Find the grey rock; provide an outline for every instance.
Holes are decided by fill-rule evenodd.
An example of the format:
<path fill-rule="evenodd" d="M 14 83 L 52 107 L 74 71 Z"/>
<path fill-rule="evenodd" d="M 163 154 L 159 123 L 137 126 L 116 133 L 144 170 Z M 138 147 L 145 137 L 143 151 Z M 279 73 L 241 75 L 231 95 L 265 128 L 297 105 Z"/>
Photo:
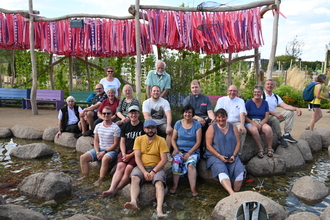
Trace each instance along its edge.
<path fill-rule="evenodd" d="M 2 205 L 6 204 L 6 202 L 2 196 L 0 194 L 0 205 Z"/>
<path fill-rule="evenodd" d="M 46 220 L 47 218 L 43 215 L 42 214 L 26 208 L 22 206 L 10 204 L 6 204 L 8 205 L 0 205 L 0 219 L 11 220 Z"/>
<path fill-rule="evenodd" d="M 303 140 L 307 141 L 308 144 L 312 151 L 313 152 L 318 152 L 322 150 L 322 142 L 321 137 L 317 132 L 308 130 L 306 131 L 304 131 L 299 138 L 299 139 L 303 139 Z"/>
<path fill-rule="evenodd" d="M 43 143 L 34 143 L 32 144 L 22 145 L 12 149 L 10 152 L 10 156 L 14 156 L 23 159 L 34 159 L 42 157 L 51 156 L 54 154 L 54 150 L 50 147 L 47 145 Z"/>
<path fill-rule="evenodd" d="M 298 143 L 295 144 L 295 146 L 297 146 L 301 153 L 301 154 L 303 157 L 306 163 L 307 162 L 311 162 L 313 161 L 313 157 L 311 149 L 309 146 L 308 142 L 302 139 L 298 139 Z"/>
<path fill-rule="evenodd" d="M 72 148 L 76 148 L 77 139 L 74 137 L 74 133 L 67 132 L 63 132 L 59 137 L 54 139 L 54 142 L 59 145 L 66 147 Z"/>
<path fill-rule="evenodd" d="M 315 131 L 316 132 L 321 136 L 322 144 L 322 148 L 327 149 L 330 144 L 330 129 L 322 128 L 318 127 L 320 128 L 316 128 Z"/>
<path fill-rule="evenodd" d="M 77 139 L 76 146 L 76 151 L 83 154 L 84 153 L 92 149 L 93 149 L 93 145 L 91 144 L 93 141 L 94 140 L 93 137 L 87 136 L 81 136 L 81 137 Z"/>
<path fill-rule="evenodd" d="M 5 127 L 0 127 L 0 138 L 8 138 L 12 136 L 12 133 L 10 129 Z"/>
<path fill-rule="evenodd" d="M 286 170 L 292 170 L 294 169 L 301 168 L 306 165 L 305 160 L 301 152 L 298 147 L 294 144 L 288 143 L 289 146 L 286 148 L 281 147 L 277 148 L 276 153 L 280 157 L 283 159 L 284 159 Z"/>
<path fill-rule="evenodd" d="M 301 212 L 291 215 L 287 218 L 284 220 L 301 220 L 305 219 L 312 220 L 320 220 L 320 217 L 313 213 L 307 212 Z"/>
<path fill-rule="evenodd" d="M 201 158 L 197 165 L 197 172 L 199 176 L 200 177 L 206 181 L 212 183 L 216 184 L 220 184 L 218 178 L 212 178 L 212 176 L 211 169 L 206 169 L 206 160 L 203 158 Z"/>
<path fill-rule="evenodd" d="M 86 214 L 77 214 L 71 217 L 65 219 L 67 220 L 103 220 L 103 219 L 98 217 Z"/>
<path fill-rule="evenodd" d="M 326 207 L 325 209 L 320 216 L 320 219 L 323 220 L 330 220 L 330 206 Z"/>
<path fill-rule="evenodd" d="M 248 173 L 254 176 L 258 176 L 277 175 L 284 174 L 286 170 L 285 162 L 283 158 L 276 154 L 274 154 L 271 158 L 265 155 L 264 154 L 264 158 L 261 159 L 257 157 L 252 158 L 246 165 L 246 169 Z"/>
<path fill-rule="evenodd" d="M 292 187 L 291 192 L 297 197 L 308 202 L 310 202 L 314 203 L 319 202 L 329 194 L 329 191 L 327 187 L 316 179 L 309 176 L 304 176 L 295 181 L 295 182 Z"/>
<path fill-rule="evenodd" d="M 56 207 L 58 205 L 56 201 L 54 200 L 49 200 L 51 201 L 47 201 L 41 204 L 41 206 L 46 207 L 44 206 Z"/>
<path fill-rule="evenodd" d="M 287 214 L 283 207 L 274 201 L 256 192 L 248 191 L 238 192 L 231 195 L 219 201 L 213 210 L 211 214 L 211 218 L 214 219 L 221 220 L 234 219 L 235 215 L 236 215 L 236 211 L 241 204 L 246 201 L 258 201 L 262 203 L 265 207 L 269 217 L 269 220 L 284 220 L 287 216 Z"/>
<path fill-rule="evenodd" d="M 50 200 L 54 200 L 58 203 L 63 201 L 72 195 L 72 179 L 70 176 L 58 171 L 53 171 L 49 172 L 37 173 L 27 177 L 18 185 L 18 189 L 21 194 L 29 196 L 47 201 Z"/>
<path fill-rule="evenodd" d="M 16 125 L 14 126 L 13 126 L 11 130 L 12 130 L 13 135 L 18 138 L 27 139 L 41 139 L 42 137 L 43 132 L 35 128 L 30 126 L 20 125 Z"/>
<path fill-rule="evenodd" d="M 156 199 L 156 190 L 154 185 L 150 182 L 146 182 L 141 186 L 139 195 L 137 200 L 138 204 L 140 207 L 144 207 L 151 206 Z M 127 184 L 121 191 L 121 194 L 128 200 L 126 201 L 130 201 L 131 198 L 130 193 L 131 184 Z M 166 187 L 165 190 L 165 194 L 167 193 L 168 187 Z"/>
<path fill-rule="evenodd" d="M 58 127 L 48 127 L 44 130 L 43 134 L 42 139 L 48 141 L 54 141 L 55 136 L 58 131 Z"/>

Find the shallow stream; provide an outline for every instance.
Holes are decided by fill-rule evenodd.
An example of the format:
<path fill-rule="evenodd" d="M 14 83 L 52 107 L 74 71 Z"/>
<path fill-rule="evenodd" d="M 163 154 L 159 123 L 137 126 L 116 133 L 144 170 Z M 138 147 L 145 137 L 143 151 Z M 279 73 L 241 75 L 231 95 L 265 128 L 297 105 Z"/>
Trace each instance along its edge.
<path fill-rule="evenodd" d="M 0 195 L 3 196 L 7 203 L 21 205 L 43 214 L 49 219 L 62 219 L 70 217 L 76 214 L 88 214 L 97 216 L 104 219 L 157 219 L 155 216 L 155 205 L 148 207 L 144 207 L 137 211 L 124 210 L 123 205 L 127 200 L 118 193 L 114 197 L 105 198 L 101 197 L 102 191 L 107 190 L 111 182 L 110 175 L 102 187 L 94 187 L 93 182 L 97 180 L 99 172 L 96 170 L 91 169 L 91 176 L 88 180 L 78 181 L 80 169 L 79 166 L 79 158 L 80 154 L 73 149 L 58 146 L 51 142 L 44 142 L 53 148 L 57 152 L 51 157 L 35 160 L 25 160 L 9 157 L 9 151 L 19 145 L 44 141 L 33 141 L 14 138 L 12 139 L 1 139 L 0 144 L 0 183 L 8 182 L 14 183 L 14 187 L 0 188 Z M 253 179 L 253 181 L 243 185 L 242 190 L 247 190 L 256 191 L 272 199 L 282 205 L 289 214 L 304 211 L 313 212 L 319 216 L 330 203 L 330 196 L 326 197 L 322 202 L 315 204 L 308 204 L 301 201 L 289 193 L 289 190 L 295 180 L 302 176 L 309 175 L 330 186 L 329 175 L 330 160 L 327 151 L 323 151 L 314 155 L 314 161 L 310 163 L 302 170 L 286 173 L 286 175 L 267 177 L 259 177 L 248 176 L 248 179 Z M 200 194 L 196 197 L 192 197 L 190 191 L 188 181 L 181 177 L 177 195 L 167 194 L 165 198 L 163 211 L 168 215 L 167 219 L 208 219 L 217 202 L 228 195 L 221 185 L 210 184 L 202 180 L 197 180 L 197 189 Z M 71 176 L 74 181 L 72 197 L 56 207 L 42 206 L 43 201 L 38 201 L 19 194 L 16 187 L 24 178 L 32 174 L 45 171 L 54 171 L 54 170 L 63 172 Z"/>

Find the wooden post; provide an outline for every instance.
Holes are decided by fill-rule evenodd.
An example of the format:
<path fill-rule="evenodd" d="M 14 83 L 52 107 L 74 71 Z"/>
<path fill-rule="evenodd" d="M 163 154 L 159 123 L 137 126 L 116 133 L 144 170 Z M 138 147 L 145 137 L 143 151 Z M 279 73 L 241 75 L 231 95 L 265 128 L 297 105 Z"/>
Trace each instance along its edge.
<path fill-rule="evenodd" d="M 140 8 L 139 0 L 135 0 L 135 18 L 136 42 L 136 77 L 135 75 L 136 83 L 136 97 L 139 101 L 141 104 L 141 59 L 140 40 L 140 30 L 139 11 L 139 6 Z"/>
<path fill-rule="evenodd" d="M 274 64 L 275 56 L 276 56 L 276 52 L 278 37 L 278 26 L 279 14 L 276 10 L 274 14 L 273 29 L 272 46 L 271 50 L 270 57 L 267 69 L 267 74 L 266 72 L 267 78 L 268 79 L 272 79 L 272 72 Z M 277 5 L 277 9 L 280 10 L 280 0 L 275 0 L 275 4 Z"/>
<path fill-rule="evenodd" d="M 38 115 L 37 105 L 36 103 L 37 83 L 37 76 L 36 59 L 34 49 L 34 17 L 32 16 L 33 12 L 33 0 L 29 0 L 30 26 L 29 41 L 30 39 L 30 51 L 32 67 L 32 75 L 33 75 L 32 79 L 33 79 L 31 92 L 30 97 L 31 101 L 32 113 L 34 115 Z"/>
<path fill-rule="evenodd" d="M 53 67 L 51 67 L 49 71 L 49 76 L 50 80 L 51 90 L 54 90 L 55 87 L 54 86 L 53 70 Z M 51 66 L 53 59 L 53 55 L 51 52 L 50 55 L 49 63 Z"/>
<path fill-rule="evenodd" d="M 231 84 L 232 86 L 232 73 L 231 64 L 229 64 L 227 68 L 228 70 L 228 82 L 227 89 Z M 229 53 L 228 61 L 229 63 L 232 59 L 232 53 Z"/>
<path fill-rule="evenodd" d="M 261 85 L 260 69 L 259 62 L 259 55 L 258 48 L 255 48 L 254 50 L 255 58 L 254 56 L 255 69 L 257 80 L 257 85 Z"/>
<path fill-rule="evenodd" d="M 72 56 L 69 56 L 69 87 L 70 91 L 73 90 L 73 81 L 72 83 L 73 79 L 73 69 L 72 60 Z"/>
<path fill-rule="evenodd" d="M 12 75 L 11 80 L 11 87 L 12 89 L 14 84 L 15 78 L 15 74 L 16 76 L 15 71 L 15 54 L 14 50 L 11 50 L 11 77 Z"/>
<path fill-rule="evenodd" d="M 88 91 L 91 91 L 90 78 L 90 69 L 88 63 L 87 64 L 88 59 L 89 58 L 85 57 L 86 65 L 87 75 L 88 87 Z"/>

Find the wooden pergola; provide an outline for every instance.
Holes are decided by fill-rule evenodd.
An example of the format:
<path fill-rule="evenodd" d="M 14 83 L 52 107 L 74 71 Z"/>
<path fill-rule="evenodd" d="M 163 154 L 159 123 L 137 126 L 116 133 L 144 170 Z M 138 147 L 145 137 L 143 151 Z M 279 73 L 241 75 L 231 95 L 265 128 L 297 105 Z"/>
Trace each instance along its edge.
<path fill-rule="evenodd" d="M 34 16 L 40 14 L 38 10 L 33 10 L 33 0 L 29 0 L 29 10 L 8 10 L 0 8 L 0 12 L 7 14 L 20 14 L 24 17 L 27 18 L 30 23 L 30 37 L 29 35 L 30 44 L 32 71 L 33 76 L 32 79 L 31 100 L 32 106 L 32 112 L 35 116 L 38 114 L 36 102 L 37 80 L 38 74 L 37 76 L 36 60 L 34 52 L 34 22 L 42 21 L 47 22 L 51 22 L 74 18 L 103 18 L 120 20 L 135 19 L 135 24 L 136 57 L 136 93 L 137 97 L 141 102 L 141 62 L 140 39 L 140 24 L 139 19 L 146 18 L 139 13 L 140 9 L 153 9 L 188 12 L 197 12 L 201 10 L 198 8 L 192 8 L 151 5 L 140 5 L 139 0 L 135 0 L 135 5 L 131 5 L 128 9 L 130 16 L 122 16 L 122 17 L 103 14 L 71 14 L 59 17 L 49 18 Z M 279 10 L 280 4 L 280 0 L 264 0 L 238 6 L 206 7 L 202 8 L 204 12 L 224 12 L 244 10 L 259 7 L 263 7 L 260 13 L 261 17 L 269 10 L 275 10 L 276 12 L 274 16 L 273 27 L 273 32 L 271 52 L 266 75 L 267 79 L 272 78 L 272 68 L 273 68 L 277 45 L 278 27 L 279 14 L 277 10 Z M 232 60 L 232 54 L 229 52 L 229 60 L 220 67 L 228 66 L 228 79 L 230 79 L 227 84 L 231 84 L 231 64 L 237 61 L 252 58 L 254 58 L 256 73 L 259 76 L 260 69 L 259 65 L 260 53 L 256 47 L 253 55 L 239 57 Z M 72 57 L 68 56 L 69 60 L 70 88 L 72 91 Z M 83 59 L 79 57 L 77 58 L 88 65 L 101 69 L 102 68 L 92 63 L 88 62 L 87 58 Z M 49 69 L 66 58 L 66 56 L 48 66 L 43 72 Z M 260 83 L 260 79 L 258 76 L 258 83 Z M 89 75 L 88 70 L 86 75 Z"/>

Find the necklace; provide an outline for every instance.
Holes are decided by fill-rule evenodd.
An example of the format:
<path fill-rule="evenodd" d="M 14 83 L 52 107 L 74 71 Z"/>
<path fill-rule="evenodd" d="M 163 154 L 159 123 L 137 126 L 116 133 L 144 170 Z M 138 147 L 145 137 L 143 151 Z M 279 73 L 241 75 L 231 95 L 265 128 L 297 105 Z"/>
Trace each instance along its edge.
<path fill-rule="evenodd" d="M 221 127 L 217 122 L 217 126 L 221 129 L 226 129 L 228 124 L 227 125 L 227 121 L 225 127 Z"/>

